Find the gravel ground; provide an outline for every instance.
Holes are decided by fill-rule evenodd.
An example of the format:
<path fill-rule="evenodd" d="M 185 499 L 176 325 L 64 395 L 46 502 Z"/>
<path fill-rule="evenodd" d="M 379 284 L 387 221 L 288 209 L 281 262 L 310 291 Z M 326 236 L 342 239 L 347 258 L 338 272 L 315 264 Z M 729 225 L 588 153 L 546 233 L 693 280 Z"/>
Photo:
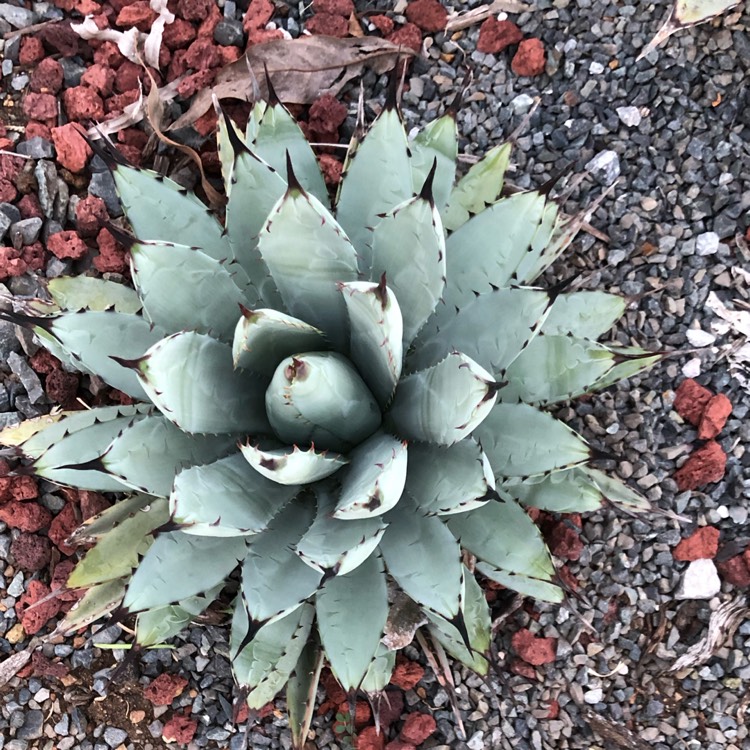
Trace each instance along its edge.
<path fill-rule="evenodd" d="M 431 117 L 453 98 L 466 58 L 476 75 L 459 122 L 464 154 L 480 153 L 515 131 L 535 96 L 542 101 L 516 145 L 511 180 L 522 188 L 538 186 L 571 163 L 579 172 L 598 155 L 590 177 L 571 195 L 568 211 L 584 205 L 620 175 L 614 194 L 599 207 L 590 222 L 609 237 L 608 245 L 586 233 L 576 242 L 573 255 L 556 269 L 564 277 L 573 267 L 586 269 L 583 285 L 629 294 L 635 301 L 613 335 L 616 342 L 685 352 L 604 393 L 561 409 L 561 414 L 595 446 L 619 458 L 605 466 L 641 489 L 659 512 L 636 518 L 606 510 L 584 516 L 580 558 L 558 560 L 580 587 L 570 607 L 528 603 L 507 611 L 496 641 L 505 676 L 484 681 L 457 667 L 452 670 L 466 738 L 460 737 L 448 694 L 429 669 L 416 687 L 405 692 L 405 712 L 432 713 L 438 730 L 421 746 L 439 748 L 581 749 L 595 747 L 717 750 L 750 747 L 744 715 L 750 700 L 750 619 L 702 665 L 669 672 L 672 662 L 706 634 L 708 619 L 722 602 L 744 601 L 743 591 L 724 579 L 720 592 L 710 585 L 716 566 L 709 560 L 697 582 L 685 577 L 687 563 L 674 560 L 673 548 L 698 527 L 711 526 L 721 531 L 721 560 L 747 548 L 750 469 L 748 397 L 715 347 L 689 354 L 689 328 L 709 330 L 715 319 L 705 305 L 711 291 L 725 301 L 750 298 L 750 283 L 736 268 L 750 270 L 750 255 L 736 235 L 746 233 L 750 203 L 750 120 L 747 83 L 750 52 L 747 13 L 681 33 L 642 62 L 634 60 L 667 12 L 667 2 L 539 0 L 532 11 L 511 17 L 527 37 L 540 37 L 548 53 L 546 74 L 522 79 L 511 72 L 509 54 L 486 55 L 477 51 L 478 26 L 452 39 L 438 33 L 427 57 L 414 61 L 402 107 L 409 125 Z M 67 675 L 11 678 L 0 696 L 0 749 L 23 750 L 30 748 L 160 748 L 164 723 L 182 712 L 198 721 L 191 747 L 244 748 L 246 725 L 232 726 L 232 688 L 225 629 L 211 624 L 191 627 L 171 650 L 150 651 L 114 689 L 105 679 L 119 652 L 93 647 L 86 634 L 45 644 L 41 652 L 63 666 Z M 725 478 L 701 491 L 679 492 L 672 476 L 696 445 L 697 432 L 672 409 L 675 389 L 698 359 L 701 384 L 730 398 L 735 408 L 718 440 L 728 455 Z M 27 366 L 28 340 L 19 346 L 12 328 L 0 326 L 4 387 L 0 389 L 0 423 L 46 408 L 38 379 Z M 19 534 L 0 525 L 0 559 L 7 561 L 0 577 L 0 654 L 9 655 L 26 649 L 29 640 L 17 626 L 15 605 L 32 578 L 46 580 L 47 568 L 30 576 L 10 563 L 10 544 Z M 510 637 L 522 627 L 556 642 L 556 660 L 535 669 L 517 661 Z M 280 709 L 247 730 L 251 747 L 289 748 L 289 734 Z M 189 684 L 170 706 L 154 707 L 143 697 L 143 687 L 164 671 L 185 676 Z M 338 747 L 330 711 L 315 719 L 313 747 Z M 385 81 L 367 73 L 364 80 L 367 102 L 382 103 Z M 295 35 L 308 15 L 294 6 L 280 23 Z M 8 287 L 17 295 L 35 290 L 32 275 L 13 278 Z M 116 625 L 95 634 L 97 643 L 121 641 L 125 634 Z M 5 91 L 24 87 L 22 67 L 9 76 L 3 64 Z M 54 513 L 64 505 L 59 495 L 45 494 L 41 501 Z M 393 3 L 358 3 L 359 10 L 392 9 Z M 54 274 L 66 263 L 52 261 Z M 416 649 L 407 656 L 423 662 Z"/>

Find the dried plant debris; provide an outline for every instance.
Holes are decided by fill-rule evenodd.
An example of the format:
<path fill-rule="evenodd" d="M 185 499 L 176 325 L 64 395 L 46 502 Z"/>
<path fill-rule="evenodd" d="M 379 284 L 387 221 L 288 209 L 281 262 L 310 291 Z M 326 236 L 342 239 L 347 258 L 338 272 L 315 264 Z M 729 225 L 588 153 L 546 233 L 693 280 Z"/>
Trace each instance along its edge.
<path fill-rule="evenodd" d="M 738 299 L 733 300 L 734 306 L 741 309 L 732 309 L 723 303 L 715 292 L 710 292 L 705 306 L 720 319 L 711 322 L 711 329 L 716 336 L 728 336 L 728 342 L 723 346 L 721 357 L 726 357 L 730 372 L 746 391 L 750 392 L 750 304 Z"/>
<path fill-rule="evenodd" d="M 717 16 L 738 5 L 741 0 L 675 0 L 664 23 L 652 40 L 646 45 L 637 59 L 642 59 L 666 40 L 670 36 L 678 31 L 709 21 Z"/>
<path fill-rule="evenodd" d="M 731 639 L 740 623 L 750 615 L 750 610 L 744 597 L 736 600 L 722 603 L 711 615 L 705 637 L 691 647 L 671 666 L 670 671 L 676 672 L 691 667 L 703 665 L 721 649 L 725 643 Z"/>

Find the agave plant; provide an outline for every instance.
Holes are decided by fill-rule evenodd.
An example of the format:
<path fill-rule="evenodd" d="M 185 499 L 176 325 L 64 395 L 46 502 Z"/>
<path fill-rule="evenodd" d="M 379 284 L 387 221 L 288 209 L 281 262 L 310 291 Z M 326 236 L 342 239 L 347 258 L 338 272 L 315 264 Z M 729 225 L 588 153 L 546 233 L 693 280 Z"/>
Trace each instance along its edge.
<path fill-rule="evenodd" d="M 607 500 L 634 510 L 648 507 L 642 496 L 592 466 L 593 448 L 544 408 L 609 385 L 657 361 L 648 351 L 595 343 L 624 312 L 626 300 L 614 294 L 535 287 L 534 282 L 570 244 L 583 219 L 565 217 L 543 190 L 501 196 L 510 146 L 494 147 L 456 183 L 457 131 L 454 111 L 434 120 L 409 143 L 397 107 L 391 102 L 348 151 L 345 174 L 333 207 L 314 155 L 296 122 L 278 101 L 256 103 L 244 133 L 222 116 L 218 136 L 227 200 L 223 223 L 194 195 L 157 173 L 128 166 L 111 146 L 103 145 L 133 236 L 121 234 L 129 245 L 135 289 L 93 278 L 61 278 L 48 285 L 54 303 L 28 302 L 7 317 L 34 330 L 44 346 L 69 365 L 98 377 L 136 400 L 132 405 L 109 406 L 41 418 L 3 435 L 29 462 L 27 471 L 62 485 L 125 494 L 74 534 L 73 541 L 95 542 L 75 567 L 67 586 L 89 589 L 62 627 L 77 627 L 107 614 L 137 614 L 136 642 L 147 647 L 172 636 L 216 599 L 234 572 L 239 571 L 231 628 L 232 670 L 252 709 L 268 703 L 286 683 L 295 743 L 302 742 L 323 661 L 346 689 L 376 694 L 389 682 L 400 639 L 392 637 L 408 608 L 450 654 L 479 673 L 487 672 L 490 655 L 490 612 L 475 574 L 553 603 L 563 597 L 550 555 L 526 508 L 562 512 L 594 510 Z"/>

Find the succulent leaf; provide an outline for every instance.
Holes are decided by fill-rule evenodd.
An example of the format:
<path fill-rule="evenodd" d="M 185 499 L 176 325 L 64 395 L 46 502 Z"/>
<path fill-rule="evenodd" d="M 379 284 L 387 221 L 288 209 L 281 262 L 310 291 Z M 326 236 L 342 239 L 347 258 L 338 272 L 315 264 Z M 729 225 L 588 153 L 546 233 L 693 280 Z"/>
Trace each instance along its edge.
<path fill-rule="evenodd" d="M 577 291 L 557 296 L 542 327 L 542 333 L 554 335 L 571 335 L 581 338 L 596 340 L 610 329 L 623 315 L 627 306 L 627 299 L 623 296 L 600 291 Z"/>
<path fill-rule="evenodd" d="M 95 542 L 138 511 L 152 503 L 155 498 L 151 496 L 139 493 L 133 493 L 95 515 L 84 520 L 82 524 L 70 535 L 67 541 L 70 545 Z"/>
<path fill-rule="evenodd" d="M 394 399 L 386 418 L 400 436 L 410 440 L 425 441 L 449 446 L 469 435 L 490 413 L 497 399 L 495 382 L 492 375 L 466 355 L 457 352 L 449 355 L 435 366 L 406 376 L 400 382 Z"/>
<path fill-rule="evenodd" d="M 127 579 L 123 578 L 109 581 L 90 587 L 83 596 L 64 617 L 57 627 L 61 633 L 71 633 L 81 628 L 86 627 L 115 610 L 122 600 L 126 587 Z"/>
<path fill-rule="evenodd" d="M 396 664 L 396 656 L 397 652 L 389 649 L 381 642 L 374 656 L 360 685 L 359 689 L 363 692 L 370 696 L 376 695 L 382 692 L 390 683 Z"/>
<path fill-rule="evenodd" d="M 438 212 L 444 211 L 452 191 L 456 173 L 456 162 L 458 154 L 458 138 L 456 118 L 452 112 L 431 122 L 418 133 L 414 140 L 409 145 L 414 193 L 420 192 L 436 160 L 437 166 L 433 184 L 433 192 L 434 202 Z"/>
<path fill-rule="evenodd" d="M 346 691 L 358 689 L 378 649 L 385 625 L 388 611 L 388 601 L 386 579 L 382 559 L 377 555 L 372 555 L 354 570 L 329 578 L 315 597 L 315 605 L 319 634 L 333 673 Z"/>
<path fill-rule="evenodd" d="M 520 284 L 530 284 L 551 265 L 568 246 L 578 232 L 579 226 L 571 227 L 572 231 L 568 234 L 561 228 L 565 226 L 559 219 L 559 207 L 552 201 L 548 201 L 544 207 L 540 222 L 533 236 L 529 250 L 518 265 L 515 271 L 515 276 Z"/>
<path fill-rule="evenodd" d="M 553 603 L 561 603 L 565 597 L 562 589 L 546 580 L 542 580 L 532 577 L 499 569 L 487 563 L 478 561 L 475 568 L 483 575 L 493 581 L 518 592 L 525 596 L 531 596 L 542 601 Z"/>
<path fill-rule="evenodd" d="M 142 307 L 142 303 L 136 291 L 128 286 L 104 279 L 88 276 L 64 276 L 51 279 L 47 288 L 55 303 L 62 309 L 75 312 L 82 310 L 104 311 L 110 309 L 123 313 L 134 314 L 140 311 Z"/>
<path fill-rule="evenodd" d="M 289 717 L 289 724 L 292 736 L 292 747 L 296 750 L 303 750 L 306 743 L 314 712 L 317 690 L 324 661 L 324 653 L 317 643 L 308 640 L 290 677 L 287 687 L 286 700 Z"/>
<path fill-rule="evenodd" d="M 318 452 L 312 447 L 307 450 L 302 450 L 297 447 L 277 449 L 263 449 L 254 445 L 240 445 L 240 449 L 246 461 L 261 475 L 281 485 L 295 485 L 308 484 L 326 478 L 348 463 L 348 458 L 336 453 L 327 451 Z"/>
<path fill-rule="evenodd" d="M 652 507 L 647 499 L 618 479 L 593 468 L 586 468 L 586 473 L 607 500 L 620 507 L 631 512 L 636 511 L 648 511 Z"/>
<path fill-rule="evenodd" d="M 597 486 L 582 467 L 575 468 L 554 472 L 548 475 L 506 483 L 503 488 L 506 492 L 525 506 L 558 513 L 578 513 L 596 510 L 602 506 L 603 496 Z"/>
<path fill-rule="evenodd" d="M 210 464 L 190 467 L 176 476 L 169 503 L 173 521 L 184 526 L 183 530 L 187 533 L 209 536 L 232 536 L 257 534 L 267 528 L 271 520 L 298 491 L 299 486 L 279 484 L 263 476 L 253 469 L 241 454 L 237 453 Z"/>

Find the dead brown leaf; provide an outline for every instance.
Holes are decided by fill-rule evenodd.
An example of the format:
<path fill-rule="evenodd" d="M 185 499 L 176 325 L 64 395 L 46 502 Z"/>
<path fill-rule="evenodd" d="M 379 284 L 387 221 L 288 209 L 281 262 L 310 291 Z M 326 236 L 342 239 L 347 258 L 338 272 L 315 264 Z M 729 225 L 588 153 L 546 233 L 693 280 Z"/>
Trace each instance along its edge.
<path fill-rule="evenodd" d="M 228 65 L 218 74 L 213 88 L 200 91 L 195 97 L 189 109 L 169 129 L 177 129 L 191 125 L 212 106 L 212 93 L 220 100 L 230 98 L 252 102 L 254 83 L 258 84 L 262 96 L 266 96 L 264 64 L 267 68 L 275 91 L 282 102 L 292 104 L 308 104 L 327 92 L 334 95 L 351 79 L 361 74 L 364 68 L 368 67 L 381 74 L 393 68 L 398 57 L 413 56 L 415 52 L 375 37 L 351 38 L 342 39 L 324 36 L 310 36 L 292 40 L 275 40 L 250 47 L 243 57 Z"/>
<path fill-rule="evenodd" d="M 485 5 L 472 9 L 460 12 L 455 12 L 449 16 L 445 30 L 449 33 L 464 29 L 482 22 L 491 16 L 497 15 L 501 12 L 517 13 L 521 13 L 532 9 L 532 6 L 515 0 L 495 0 L 488 5 Z"/>

